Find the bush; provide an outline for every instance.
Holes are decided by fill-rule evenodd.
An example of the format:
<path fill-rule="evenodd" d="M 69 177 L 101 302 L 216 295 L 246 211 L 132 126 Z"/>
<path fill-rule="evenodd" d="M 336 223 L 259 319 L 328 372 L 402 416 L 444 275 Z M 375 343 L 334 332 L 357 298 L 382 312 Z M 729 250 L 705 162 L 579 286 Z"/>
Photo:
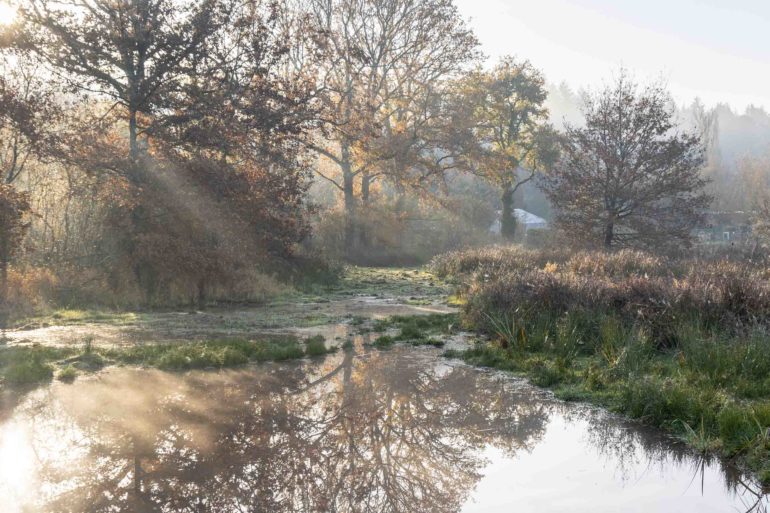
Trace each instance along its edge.
<path fill-rule="evenodd" d="M 541 315 L 546 311 L 553 319 L 568 313 L 588 319 L 579 329 L 589 332 L 598 330 L 598 325 L 590 326 L 606 316 L 617 317 L 625 324 L 643 327 L 660 348 L 677 347 L 680 343 L 679 327 L 686 322 L 695 322 L 700 330 L 723 329 L 734 335 L 752 327 L 770 325 L 770 283 L 764 270 L 722 261 L 706 262 L 668 261 L 639 252 L 623 251 L 609 255 L 601 252 L 581 254 L 559 260 L 553 251 L 537 258 L 527 250 L 516 249 L 468 252 L 458 256 L 447 256 L 433 262 L 441 272 L 460 273 L 471 277 L 464 292 L 467 299 L 465 309 L 466 317 L 473 325 L 492 333 L 493 327 L 489 319 L 498 316 L 514 317 L 523 322 L 531 321 L 534 314 Z"/>
<path fill-rule="evenodd" d="M 381 349 L 390 347 L 396 342 L 391 336 L 383 335 L 376 338 L 373 344 L 376 347 Z"/>
<path fill-rule="evenodd" d="M 325 339 L 322 335 L 316 335 L 318 336 L 311 337 L 305 340 L 305 354 L 309 356 L 317 356 L 326 354 L 330 351 L 326 348 Z"/>

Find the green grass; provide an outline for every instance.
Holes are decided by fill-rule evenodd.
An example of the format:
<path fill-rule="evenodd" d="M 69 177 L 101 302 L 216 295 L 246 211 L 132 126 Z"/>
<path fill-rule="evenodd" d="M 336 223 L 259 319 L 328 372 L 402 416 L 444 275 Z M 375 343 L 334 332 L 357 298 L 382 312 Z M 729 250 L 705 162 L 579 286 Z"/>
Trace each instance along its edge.
<path fill-rule="evenodd" d="M 63 368 L 58 372 L 56 376 L 58 380 L 68 383 L 70 383 L 74 381 L 79 373 L 76 367 L 71 365 L 67 365 L 67 366 Z"/>
<path fill-rule="evenodd" d="M 392 346 L 395 342 L 394 338 L 390 336 L 386 335 L 378 336 L 374 341 L 372 345 L 380 349 L 388 348 Z"/>
<path fill-rule="evenodd" d="M 500 369 L 528 377 L 536 385 L 553 389 L 557 397 L 567 400 L 588 401 L 672 432 L 700 451 L 716 451 L 739 460 L 759 476 L 770 478 L 770 385 L 770 339 L 762 329 L 751 330 L 739 336 L 704 327 L 691 319 L 682 319 L 674 326 L 677 336 L 677 347 L 657 348 L 645 330 L 611 316 L 598 314 L 592 317 L 579 312 L 557 315 L 546 311 L 506 321 L 495 319 L 492 323 L 492 339 L 465 351 L 446 351 L 445 356 L 460 358 L 473 365 Z"/>
<path fill-rule="evenodd" d="M 373 330 L 380 332 L 390 329 L 398 329 L 399 333 L 394 338 L 398 341 L 405 341 L 421 339 L 427 339 L 430 335 L 441 334 L 449 334 L 453 332 L 459 324 L 458 314 L 444 314 L 414 315 L 408 316 L 398 315 L 375 321 Z"/>
<path fill-rule="evenodd" d="M 50 381 L 54 373 L 54 367 L 53 362 L 72 355 L 77 351 L 70 349 L 45 347 L 37 345 L 33 346 L 22 346 L 0 347 L 0 382 L 5 386 L 21 386 Z"/>
<path fill-rule="evenodd" d="M 236 338 L 213 340 L 185 343 L 163 344 L 148 344 L 108 349 L 103 351 L 104 356 L 120 363 L 152 367 L 168 370 L 181 370 L 231 367 L 251 362 L 280 361 L 305 357 L 305 350 L 296 337 L 285 336 L 283 337 L 274 337 L 268 340 L 252 340 Z"/>
<path fill-rule="evenodd" d="M 318 356 L 325 355 L 331 351 L 326 347 L 325 338 L 321 335 L 316 335 L 305 340 L 305 354 L 308 356 Z"/>
<path fill-rule="evenodd" d="M 184 343 L 150 344 L 104 348 L 93 347 L 92 340 L 87 339 L 81 348 L 55 348 L 40 346 L 19 346 L 0 348 L 0 385 L 14 387 L 48 382 L 55 376 L 64 382 L 71 381 L 81 372 L 90 372 L 98 370 L 109 364 L 119 364 L 138 365 L 172 371 L 196 369 L 233 367 L 251 362 L 280 361 L 326 354 L 332 350 L 327 349 L 323 336 L 310 337 L 303 342 L 292 336 L 276 336 L 262 340 L 253 340 L 234 338 Z"/>
<path fill-rule="evenodd" d="M 427 315 L 418 315 L 406 316 L 398 315 L 375 321 L 372 327 L 372 331 L 383 332 L 390 330 L 398 330 L 397 335 L 383 335 L 374 340 L 373 345 L 380 348 L 389 347 L 397 342 L 401 342 L 416 346 L 423 346 L 444 347 L 444 341 L 435 337 L 450 334 L 455 330 L 459 323 L 457 314 L 431 314 Z"/>

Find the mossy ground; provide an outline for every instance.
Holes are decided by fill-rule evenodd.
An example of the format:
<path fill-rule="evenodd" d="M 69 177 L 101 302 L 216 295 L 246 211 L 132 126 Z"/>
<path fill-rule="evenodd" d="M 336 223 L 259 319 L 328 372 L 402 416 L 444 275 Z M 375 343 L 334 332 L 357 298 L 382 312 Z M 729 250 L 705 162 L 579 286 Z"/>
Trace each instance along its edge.
<path fill-rule="evenodd" d="M 310 300 L 330 300 L 348 297 L 352 295 L 379 297 L 395 297 L 402 298 L 406 304 L 420 305 L 429 304 L 435 299 L 442 299 L 450 293 L 450 286 L 432 273 L 420 268 L 384 268 L 348 266 L 337 283 L 317 290 L 318 296 L 304 296 Z"/>
<path fill-rule="evenodd" d="M 89 323 L 101 323 L 115 325 L 124 325 L 138 322 L 142 320 L 143 313 L 137 312 L 129 312 L 98 309 L 93 309 L 59 308 L 45 314 L 16 320 L 13 324 L 17 327 L 31 328 L 38 327 L 44 327 L 58 325 L 73 325 Z"/>

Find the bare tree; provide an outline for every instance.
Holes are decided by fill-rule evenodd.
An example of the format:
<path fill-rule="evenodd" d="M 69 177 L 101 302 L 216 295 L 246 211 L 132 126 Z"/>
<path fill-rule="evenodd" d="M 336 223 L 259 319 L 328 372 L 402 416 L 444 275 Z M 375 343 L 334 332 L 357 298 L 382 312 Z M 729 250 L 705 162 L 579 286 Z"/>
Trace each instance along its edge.
<path fill-rule="evenodd" d="M 61 110 L 51 88 L 40 76 L 39 66 L 22 56 L 7 54 L 0 56 L 0 129 L 0 181 L 11 185 L 21 176 L 31 159 L 38 158 L 51 154 L 55 149 L 58 139 L 56 135 L 56 124 L 60 120 Z"/>
<path fill-rule="evenodd" d="M 543 187 L 556 209 L 556 222 L 572 237 L 603 244 L 608 249 L 617 246 L 652 246 L 691 242 L 692 232 L 712 199 L 703 191 L 706 182 L 700 174 L 704 161 L 704 147 L 698 135 L 680 131 L 676 125 L 669 95 L 660 83 L 641 88 L 622 69 L 616 81 L 597 94 L 588 97 L 584 108 L 585 128 L 567 127 L 563 150 L 563 156 L 553 172 L 544 180 Z"/>
<path fill-rule="evenodd" d="M 371 183 L 389 170 L 382 162 L 392 161 L 397 155 L 392 151 L 385 151 L 387 137 L 421 129 L 419 121 L 424 119 L 424 103 L 430 96 L 429 91 L 476 57 L 477 40 L 461 18 L 451 0 L 303 0 L 302 5 L 319 34 L 323 34 L 326 51 L 320 69 L 319 82 L 324 91 L 326 131 L 324 135 L 310 145 L 320 155 L 331 161 L 340 171 L 339 176 L 319 175 L 334 185 L 343 195 L 346 214 L 345 243 L 347 249 L 352 250 L 357 243 L 356 230 L 356 210 L 368 201 Z"/>
<path fill-rule="evenodd" d="M 139 115 L 151 113 L 161 107 L 163 94 L 178 87 L 186 61 L 194 55 L 217 26 L 217 16 L 222 10 L 211 0 L 179 4 L 169 0 L 76 0 L 66 4 L 45 0 L 26 0 L 19 12 L 18 45 L 37 54 L 76 89 L 105 95 L 126 109 L 129 133 L 129 157 L 135 162 L 139 155 L 138 137 L 143 130 L 139 125 Z M 130 178 L 137 182 L 136 168 Z"/>

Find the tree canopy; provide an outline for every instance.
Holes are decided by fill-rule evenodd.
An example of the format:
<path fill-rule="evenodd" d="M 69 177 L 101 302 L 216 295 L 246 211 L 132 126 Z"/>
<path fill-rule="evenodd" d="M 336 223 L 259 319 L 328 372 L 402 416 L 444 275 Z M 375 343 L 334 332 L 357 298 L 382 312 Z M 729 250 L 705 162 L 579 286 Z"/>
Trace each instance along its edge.
<path fill-rule="evenodd" d="M 706 182 L 700 173 L 704 160 L 704 147 L 698 135 L 681 131 L 678 127 L 670 98 L 661 83 L 640 87 L 623 70 L 615 82 L 587 99 L 584 110 L 585 127 L 568 126 L 562 148 L 562 157 L 552 173 L 545 178 L 544 188 L 556 209 L 556 222 L 575 238 L 599 243 L 608 248 L 620 246 L 659 246 L 675 243 L 689 243 L 692 239 L 692 231 L 710 202 L 709 196 L 703 192 Z"/>

